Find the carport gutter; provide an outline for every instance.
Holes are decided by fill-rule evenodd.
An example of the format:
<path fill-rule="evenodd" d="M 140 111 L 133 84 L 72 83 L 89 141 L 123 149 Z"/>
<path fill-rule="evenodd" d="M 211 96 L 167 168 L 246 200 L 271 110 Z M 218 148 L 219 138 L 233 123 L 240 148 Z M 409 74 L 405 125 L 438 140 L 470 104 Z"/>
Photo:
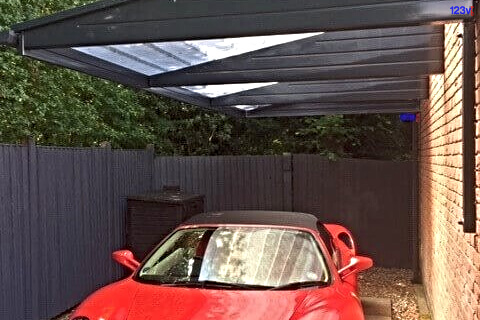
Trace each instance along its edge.
<path fill-rule="evenodd" d="M 0 32 L 0 45 L 15 47 L 17 47 L 19 41 L 19 37 L 18 36 L 14 31 L 10 30 L 6 31 Z"/>

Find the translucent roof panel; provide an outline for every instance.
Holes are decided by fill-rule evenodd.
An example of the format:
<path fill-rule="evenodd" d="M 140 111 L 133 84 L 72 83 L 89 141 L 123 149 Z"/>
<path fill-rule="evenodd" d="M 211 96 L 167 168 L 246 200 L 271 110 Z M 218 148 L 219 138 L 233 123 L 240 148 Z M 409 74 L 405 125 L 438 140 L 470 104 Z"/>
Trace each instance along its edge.
<path fill-rule="evenodd" d="M 271 85 L 277 84 L 277 82 L 267 82 L 263 83 L 252 83 L 230 84 L 212 85 L 190 86 L 181 87 L 183 88 L 205 96 L 210 98 L 214 98 L 230 94 L 232 94 L 252 89 L 259 88 Z"/>
<path fill-rule="evenodd" d="M 115 45 L 101 46 L 77 47 L 73 49 L 95 57 L 127 68 L 149 76 L 182 69 L 191 66 L 211 61 L 222 59 L 233 56 L 310 37 L 317 35 L 322 33 L 305 33 L 301 34 L 276 35 L 234 38 L 201 40 L 149 43 Z"/>
<path fill-rule="evenodd" d="M 247 111 L 251 111 L 260 108 L 269 106 L 271 106 L 267 104 L 265 105 L 235 105 L 231 107 L 233 107 L 242 110 Z"/>

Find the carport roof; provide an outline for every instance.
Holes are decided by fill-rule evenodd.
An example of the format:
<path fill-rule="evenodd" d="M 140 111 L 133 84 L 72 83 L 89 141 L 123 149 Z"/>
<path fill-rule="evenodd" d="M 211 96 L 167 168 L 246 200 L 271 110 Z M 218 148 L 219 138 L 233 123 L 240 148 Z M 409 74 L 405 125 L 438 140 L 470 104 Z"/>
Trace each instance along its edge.
<path fill-rule="evenodd" d="M 116 0 L 100 2 L 12 26 L 11 31 L 0 34 L 0 43 L 17 46 L 21 54 L 140 89 L 232 115 L 257 117 L 270 116 L 295 116 L 337 113 L 386 113 L 418 110 L 420 101 L 428 97 L 428 75 L 443 72 L 443 25 L 428 25 L 429 22 L 471 19 L 470 15 L 451 15 L 451 2 L 442 0 L 286 0 L 278 1 L 256 0 L 178 0 L 174 1 L 144 0 Z M 458 0 L 455 5 L 469 7 L 473 5 L 473 0 Z"/>

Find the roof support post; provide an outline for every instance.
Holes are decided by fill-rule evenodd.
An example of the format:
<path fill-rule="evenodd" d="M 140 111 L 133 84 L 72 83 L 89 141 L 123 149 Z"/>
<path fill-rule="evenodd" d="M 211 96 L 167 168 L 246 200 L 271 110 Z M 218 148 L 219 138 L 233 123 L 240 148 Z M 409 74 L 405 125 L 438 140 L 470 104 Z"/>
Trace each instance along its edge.
<path fill-rule="evenodd" d="M 462 117 L 463 125 L 463 215 L 463 229 L 465 233 L 476 233 L 476 197 L 475 193 L 476 189 L 475 160 L 475 23 L 470 21 L 464 21 L 463 48 L 463 113 Z"/>
<path fill-rule="evenodd" d="M 412 215 L 411 219 L 412 225 L 412 263 L 413 277 L 412 282 L 418 284 L 422 283 L 422 280 L 420 264 L 420 240 L 419 236 L 420 232 L 419 215 L 419 166 L 418 147 L 419 143 L 418 129 L 419 125 L 416 121 L 411 123 L 412 129 L 411 133 L 412 137 L 412 172 L 413 176 L 412 187 Z"/>

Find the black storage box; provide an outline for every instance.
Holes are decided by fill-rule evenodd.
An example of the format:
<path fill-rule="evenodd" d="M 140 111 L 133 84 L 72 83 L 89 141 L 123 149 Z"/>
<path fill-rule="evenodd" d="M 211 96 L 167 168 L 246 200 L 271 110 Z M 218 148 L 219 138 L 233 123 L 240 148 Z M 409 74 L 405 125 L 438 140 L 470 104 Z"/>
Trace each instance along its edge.
<path fill-rule="evenodd" d="M 141 260 L 167 235 L 182 222 L 194 215 L 203 212 L 204 206 L 204 195 L 191 194 L 180 191 L 179 187 L 164 187 L 163 191 L 128 197 L 128 207 L 126 228 L 127 244 L 128 249 L 132 251 L 137 259 Z"/>

